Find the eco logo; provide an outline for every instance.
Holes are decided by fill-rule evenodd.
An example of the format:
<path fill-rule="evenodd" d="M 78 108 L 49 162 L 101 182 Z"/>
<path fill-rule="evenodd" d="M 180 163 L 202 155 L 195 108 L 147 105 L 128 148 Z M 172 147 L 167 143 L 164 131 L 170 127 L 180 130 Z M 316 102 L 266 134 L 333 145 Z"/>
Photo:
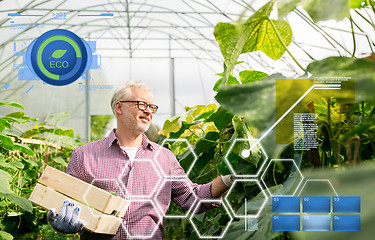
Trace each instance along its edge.
<path fill-rule="evenodd" d="M 32 42 L 28 48 L 26 56 L 27 56 L 27 63 L 30 70 L 43 81 L 51 85 L 60 86 L 71 84 L 87 72 L 91 64 L 92 58 L 92 53 L 88 44 L 82 39 L 72 32 L 64 29 L 54 29 L 43 34 Z"/>

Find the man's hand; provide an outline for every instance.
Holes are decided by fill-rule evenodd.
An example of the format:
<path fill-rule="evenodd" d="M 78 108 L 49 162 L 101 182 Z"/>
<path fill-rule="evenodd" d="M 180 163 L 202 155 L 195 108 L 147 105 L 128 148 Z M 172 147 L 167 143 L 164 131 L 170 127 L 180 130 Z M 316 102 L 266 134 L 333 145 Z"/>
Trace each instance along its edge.
<path fill-rule="evenodd" d="M 226 175 L 224 176 L 220 176 L 223 183 L 229 188 L 232 186 L 234 177 L 233 175 Z"/>
<path fill-rule="evenodd" d="M 65 200 L 62 207 L 61 211 L 58 215 L 56 209 L 50 209 L 47 214 L 47 218 L 53 228 L 57 231 L 63 233 L 69 234 L 73 234 L 78 232 L 82 230 L 84 223 L 83 221 L 79 220 L 80 207 L 74 207 L 75 205 L 74 201 L 70 202 L 69 200 Z"/>

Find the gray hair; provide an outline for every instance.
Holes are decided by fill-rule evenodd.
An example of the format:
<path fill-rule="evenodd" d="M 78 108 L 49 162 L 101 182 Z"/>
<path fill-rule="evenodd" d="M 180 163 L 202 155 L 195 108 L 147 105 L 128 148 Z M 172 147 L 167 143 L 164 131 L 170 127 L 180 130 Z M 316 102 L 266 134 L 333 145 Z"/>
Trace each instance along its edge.
<path fill-rule="evenodd" d="M 135 89 L 142 89 L 151 93 L 152 92 L 151 90 L 145 83 L 137 81 L 132 81 L 134 82 L 130 82 L 121 87 L 117 88 L 114 93 L 111 100 L 111 106 L 113 114 L 116 116 L 116 102 L 120 101 L 121 100 L 128 100 L 132 98 L 133 96 L 132 90 Z"/>

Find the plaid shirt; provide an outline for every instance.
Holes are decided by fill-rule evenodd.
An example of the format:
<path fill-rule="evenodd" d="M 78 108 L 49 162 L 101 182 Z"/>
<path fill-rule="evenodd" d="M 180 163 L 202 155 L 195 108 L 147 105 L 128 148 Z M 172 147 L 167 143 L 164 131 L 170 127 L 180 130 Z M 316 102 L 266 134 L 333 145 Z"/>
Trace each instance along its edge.
<path fill-rule="evenodd" d="M 109 191 L 116 193 L 116 195 L 127 199 L 131 202 L 123 221 L 115 236 L 91 233 L 84 230 L 81 234 L 81 239 L 163 239 L 164 233 L 164 227 L 163 216 L 167 212 L 171 199 L 178 205 L 184 209 L 189 209 L 195 202 L 196 196 L 200 199 L 212 199 L 211 194 L 211 183 L 200 185 L 192 183 L 187 177 L 183 169 L 173 154 L 167 149 L 157 144 L 152 142 L 143 134 L 142 137 L 142 143 L 137 152 L 133 164 L 129 164 L 129 158 L 125 151 L 120 148 L 118 140 L 115 134 L 116 128 L 105 138 L 79 147 L 74 150 L 67 168 L 67 173 L 71 175 L 103 189 Z M 196 213 L 202 212 L 214 207 L 219 207 L 217 203 L 211 204 L 202 204 Z M 162 168 L 165 174 L 171 176 L 179 176 L 174 180 L 166 177 L 161 173 L 160 168 Z M 180 176 L 184 176 L 182 180 Z"/>

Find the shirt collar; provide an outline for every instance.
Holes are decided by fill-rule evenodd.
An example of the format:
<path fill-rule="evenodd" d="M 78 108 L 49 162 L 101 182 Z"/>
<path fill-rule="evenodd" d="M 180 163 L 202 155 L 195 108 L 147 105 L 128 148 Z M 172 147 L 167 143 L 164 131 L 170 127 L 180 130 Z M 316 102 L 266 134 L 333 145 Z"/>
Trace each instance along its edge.
<path fill-rule="evenodd" d="M 151 142 L 143 132 L 142 135 L 142 140 L 141 147 L 145 149 L 148 148 L 151 150 L 154 150 L 154 148 L 151 143 Z M 118 142 L 118 140 L 115 134 L 116 128 L 114 128 L 110 133 L 107 138 L 108 140 L 108 147 L 111 147 L 114 143 Z"/>

